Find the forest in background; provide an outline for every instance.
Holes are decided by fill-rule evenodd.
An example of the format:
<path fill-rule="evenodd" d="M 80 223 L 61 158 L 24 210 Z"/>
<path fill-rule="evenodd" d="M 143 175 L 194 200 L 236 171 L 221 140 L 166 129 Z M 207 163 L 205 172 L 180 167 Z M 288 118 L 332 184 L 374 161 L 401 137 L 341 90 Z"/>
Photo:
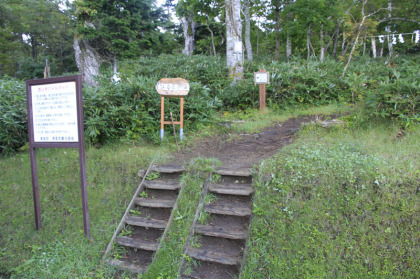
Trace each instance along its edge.
<path fill-rule="evenodd" d="M 226 56 L 226 44 L 228 40 L 226 15 L 227 7 L 234 4 L 232 11 L 240 8 L 239 22 L 234 22 L 238 38 L 244 44 L 243 55 L 251 61 L 254 55 L 264 56 L 269 60 L 289 59 L 293 57 L 314 58 L 323 61 L 327 55 L 346 62 L 353 55 L 385 56 L 396 53 L 418 53 L 419 34 L 414 32 L 420 29 L 419 1 L 407 0 L 394 1 L 390 0 L 246 0 L 179 0 L 167 0 L 160 6 L 155 0 L 120 0 L 112 1 L 90 0 L 25 0 L 21 1 L 5 0 L 0 3 L 0 74 L 25 79 L 42 78 L 47 58 L 51 65 L 51 75 L 57 76 L 78 71 L 75 58 L 75 41 L 80 41 L 82 46 L 96 55 L 99 65 L 116 65 L 116 61 L 142 56 L 152 57 L 161 54 L 200 54 L 218 56 Z"/>

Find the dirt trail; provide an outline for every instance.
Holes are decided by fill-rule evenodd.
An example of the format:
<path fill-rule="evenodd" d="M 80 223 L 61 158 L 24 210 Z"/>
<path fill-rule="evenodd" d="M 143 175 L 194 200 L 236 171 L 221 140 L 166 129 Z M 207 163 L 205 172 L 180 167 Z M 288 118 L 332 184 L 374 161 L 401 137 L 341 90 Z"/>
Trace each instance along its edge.
<path fill-rule="evenodd" d="M 300 129 L 302 124 L 316 119 L 316 116 L 296 118 L 290 119 L 282 123 L 278 123 L 271 127 L 265 128 L 262 132 L 254 134 L 248 134 L 222 135 L 206 138 L 198 141 L 192 146 L 186 148 L 174 156 L 170 163 L 185 164 L 191 159 L 197 157 L 217 158 L 221 160 L 223 166 L 228 166 L 234 168 L 252 167 L 255 164 L 274 155 L 284 146 L 293 142 L 295 132 Z"/>

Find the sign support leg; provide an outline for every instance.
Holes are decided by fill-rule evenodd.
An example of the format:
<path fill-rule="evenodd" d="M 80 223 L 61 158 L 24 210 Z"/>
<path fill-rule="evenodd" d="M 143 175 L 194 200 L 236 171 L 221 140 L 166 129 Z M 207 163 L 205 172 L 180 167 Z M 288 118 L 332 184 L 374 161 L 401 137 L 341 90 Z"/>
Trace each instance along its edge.
<path fill-rule="evenodd" d="M 184 111 L 183 113 L 184 109 L 184 97 L 181 97 L 180 100 L 180 141 L 184 140 L 183 139 L 183 117 Z"/>
<path fill-rule="evenodd" d="M 37 168 L 36 153 L 36 149 L 32 147 L 31 146 L 30 151 L 31 168 L 32 178 L 33 194 L 34 202 L 35 222 L 36 226 L 36 230 L 38 230 L 42 229 L 41 216 L 40 207 L 39 192 L 38 181 Z"/>
<path fill-rule="evenodd" d="M 85 148 L 83 143 L 79 148 L 80 173 L 81 181 L 81 189 L 82 201 L 83 215 L 84 227 L 85 237 L 91 240 L 90 229 L 89 211 L 88 206 L 87 185 L 86 167 L 85 156 Z"/>
<path fill-rule="evenodd" d="M 164 97 L 161 97 L 161 120 L 160 135 L 161 141 L 163 140 L 164 136 Z"/>

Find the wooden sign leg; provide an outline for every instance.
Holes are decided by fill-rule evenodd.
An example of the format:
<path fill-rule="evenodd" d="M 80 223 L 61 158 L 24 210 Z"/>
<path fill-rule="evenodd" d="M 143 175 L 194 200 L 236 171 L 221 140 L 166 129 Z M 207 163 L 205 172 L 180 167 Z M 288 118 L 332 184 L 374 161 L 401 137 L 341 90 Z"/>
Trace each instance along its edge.
<path fill-rule="evenodd" d="M 260 111 L 261 111 L 265 110 L 266 104 L 266 84 L 260 84 L 259 93 L 260 95 Z"/>
<path fill-rule="evenodd" d="M 181 97 L 180 100 L 180 141 L 184 140 L 183 139 L 183 121 L 184 101 L 184 97 Z"/>
<path fill-rule="evenodd" d="M 34 200 L 34 206 L 35 218 L 36 230 L 38 230 L 42 229 L 41 217 L 40 202 L 39 194 L 38 181 L 37 169 L 36 152 L 35 148 L 31 147 L 30 150 L 31 169 L 32 175 L 33 196 Z"/>
<path fill-rule="evenodd" d="M 161 97 L 161 119 L 160 136 L 161 140 L 163 140 L 164 136 L 164 97 Z"/>

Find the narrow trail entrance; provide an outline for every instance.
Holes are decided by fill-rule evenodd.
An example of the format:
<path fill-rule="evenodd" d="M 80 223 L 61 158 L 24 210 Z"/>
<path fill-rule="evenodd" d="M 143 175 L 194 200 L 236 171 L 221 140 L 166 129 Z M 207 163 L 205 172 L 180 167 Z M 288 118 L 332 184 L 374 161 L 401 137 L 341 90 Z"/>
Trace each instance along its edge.
<path fill-rule="evenodd" d="M 217 168 L 210 181 L 206 183 L 202 195 L 202 201 L 197 207 L 196 213 L 184 251 L 185 258 L 194 260 L 189 261 L 183 260 L 179 274 L 180 278 L 224 278 L 228 279 L 235 278 L 239 276 L 248 238 L 252 216 L 252 196 L 254 192 L 251 171 L 253 165 L 276 154 L 283 146 L 292 143 L 295 132 L 299 130 L 302 124 L 320 118 L 314 116 L 291 119 L 287 121 L 265 129 L 261 133 L 253 134 L 234 135 L 233 139 L 227 135 L 210 137 L 199 141 L 175 156 L 170 165 L 164 166 L 151 165 L 144 175 L 143 180 L 126 211 L 104 255 L 108 264 L 136 273 L 145 273 L 152 261 L 155 252 L 159 249 L 162 238 L 169 226 L 172 219 L 173 211 L 180 189 L 179 178 L 185 170 L 180 164 L 186 164 L 193 158 L 199 157 L 216 158 L 220 160 L 225 168 Z M 148 174 L 152 170 L 160 175 L 156 180 L 148 179 Z M 124 258 L 119 257 L 118 252 L 120 248 L 124 250 Z M 108 260 L 111 248 L 114 250 L 112 258 Z M 135 215 L 141 212 L 141 216 Z"/>

